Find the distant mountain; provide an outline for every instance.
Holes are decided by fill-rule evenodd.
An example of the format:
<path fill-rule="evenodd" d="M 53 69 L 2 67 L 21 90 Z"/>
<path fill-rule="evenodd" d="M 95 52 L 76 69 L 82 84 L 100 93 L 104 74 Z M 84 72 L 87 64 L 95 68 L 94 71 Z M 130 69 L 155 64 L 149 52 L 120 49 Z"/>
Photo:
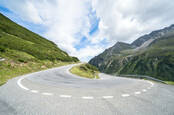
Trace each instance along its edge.
<path fill-rule="evenodd" d="M 126 43 L 121 42 L 117 42 L 114 46 L 106 50 L 105 50 L 104 54 L 105 52 L 107 56 L 111 56 L 115 54 L 117 54 L 126 49 L 130 49 L 135 48 L 131 45 Z"/>
<path fill-rule="evenodd" d="M 137 47 L 140 47 L 141 45 L 149 40 L 156 39 L 163 37 L 167 37 L 171 35 L 173 35 L 174 31 L 174 25 L 172 25 L 170 26 L 160 30 L 154 31 L 149 34 L 143 36 L 134 41 L 131 45 L 133 45 Z"/>
<path fill-rule="evenodd" d="M 90 60 L 89 63 L 93 65 L 94 65 L 99 68 L 99 70 L 103 72 L 107 72 L 109 68 L 108 68 L 112 62 L 112 60 L 116 57 L 120 57 L 121 50 L 122 51 L 128 49 L 132 49 L 135 47 L 131 45 L 126 43 L 121 42 L 117 42 L 115 45 L 110 48 L 105 50 L 104 52 Z"/>
<path fill-rule="evenodd" d="M 99 68 L 100 71 L 111 74 L 132 74 L 147 75 L 163 80 L 174 81 L 174 25 L 170 26 L 160 30 L 154 31 L 149 34 L 143 36 L 134 41 L 132 44 L 127 44 L 118 42 L 112 47 L 108 49 L 107 49 L 102 53 L 90 60 L 89 63 Z"/>

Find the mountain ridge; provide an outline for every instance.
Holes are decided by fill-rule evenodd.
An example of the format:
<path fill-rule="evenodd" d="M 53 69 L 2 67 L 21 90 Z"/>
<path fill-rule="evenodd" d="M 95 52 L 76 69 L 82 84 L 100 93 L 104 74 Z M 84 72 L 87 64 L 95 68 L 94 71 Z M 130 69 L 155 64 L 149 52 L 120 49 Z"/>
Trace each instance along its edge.
<path fill-rule="evenodd" d="M 154 31 L 150 32 L 152 33 L 146 34 L 140 37 L 131 43 L 131 45 L 139 46 L 143 44 L 141 43 L 143 43 L 148 40 L 151 39 L 157 39 L 165 35 L 167 34 L 165 33 L 168 33 L 172 31 L 173 33 L 174 31 L 174 24 L 170 25 L 169 27 L 165 27 L 165 28 Z"/>
<path fill-rule="evenodd" d="M 174 53 L 174 25 L 170 25 L 172 26 L 166 27 L 166 28 L 151 32 L 150 34 L 147 34 L 138 38 L 133 42 L 131 44 L 127 44 L 132 47 L 130 48 L 128 47 L 118 52 L 111 52 L 113 53 L 109 57 L 104 54 L 107 54 L 106 51 L 109 52 L 110 48 L 105 51 L 97 56 L 96 56 L 89 61 L 89 63 L 99 68 L 100 71 L 105 73 L 118 75 L 119 74 L 132 74 L 147 75 L 163 80 L 169 80 L 174 81 Z M 116 43 L 117 46 L 112 46 L 111 48 L 114 47 L 119 47 L 118 49 L 121 47 Z"/>

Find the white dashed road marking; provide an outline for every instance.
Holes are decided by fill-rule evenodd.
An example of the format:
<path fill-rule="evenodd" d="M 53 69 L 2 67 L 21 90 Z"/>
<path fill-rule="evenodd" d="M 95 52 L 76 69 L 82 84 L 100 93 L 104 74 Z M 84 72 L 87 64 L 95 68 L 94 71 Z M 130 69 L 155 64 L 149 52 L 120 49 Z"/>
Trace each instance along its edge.
<path fill-rule="evenodd" d="M 129 97 L 131 95 L 127 94 L 122 94 L 122 97 Z"/>
<path fill-rule="evenodd" d="M 45 95 L 50 96 L 54 94 L 50 93 L 42 93 L 42 95 Z"/>
<path fill-rule="evenodd" d="M 113 96 L 103 96 L 103 98 L 108 99 L 113 98 Z"/>
<path fill-rule="evenodd" d="M 61 98 L 71 98 L 73 96 L 69 95 L 60 95 Z"/>
<path fill-rule="evenodd" d="M 28 90 L 33 93 L 39 93 L 39 91 L 37 90 L 31 90 L 23 85 L 22 84 L 21 82 L 25 77 L 18 79 L 17 83 L 19 87 L 25 90 Z M 154 86 L 154 83 L 150 81 L 146 81 L 150 84 L 152 85 L 150 86 L 146 89 L 143 89 L 142 88 L 142 92 L 145 92 L 148 90 L 147 89 L 150 89 Z M 39 94 L 50 96 L 55 95 L 53 93 L 45 92 Z M 64 98 L 70 98 L 73 96 L 71 95 L 59 95 L 59 97 Z M 94 97 L 90 96 L 84 96 L 80 98 L 84 99 L 94 99 Z M 115 97 L 113 96 L 102 96 L 102 98 L 107 99 L 111 99 Z M 131 95 L 129 94 L 123 94 L 120 96 L 124 97 L 128 97 Z M 138 95 L 142 93 L 139 91 L 133 93 L 136 95 Z"/>
<path fill-rule="evenodd" d="M 38 93 L 38 91 L 36 90 L 31 90 L 32 93 Z"/>
<path fill-rule="evenodd" d="M 83 99 L 94 99 L 94 97 L 88 97 L 84 96 L 84 97 L 81 98 Z"/>
<path fill-rule="evenodd" d="M 134 92 L 134 94 L 139 95 L 137 94 L 141 94 L 141 92 L 137 91 L 139 92 Z"/>

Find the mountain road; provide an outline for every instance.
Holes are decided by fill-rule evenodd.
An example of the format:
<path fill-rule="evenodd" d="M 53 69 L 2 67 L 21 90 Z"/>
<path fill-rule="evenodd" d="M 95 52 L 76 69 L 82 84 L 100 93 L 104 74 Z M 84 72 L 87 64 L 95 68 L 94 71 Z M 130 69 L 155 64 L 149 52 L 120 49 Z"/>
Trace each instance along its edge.
<path fill-rule="evenodd" d="M 64 66 L 33 73 L 11 79 L 7 83 L 0 87 L 0 115 L 174 115 L 174 86 L 167 85 L 146 80 L 135 79 L 119 77 L 104 74 L 100 74 L 100 79 L 90 79 L 84 78 L 74 75 L 69 72 L 69 69 L 75 65 Z"/>

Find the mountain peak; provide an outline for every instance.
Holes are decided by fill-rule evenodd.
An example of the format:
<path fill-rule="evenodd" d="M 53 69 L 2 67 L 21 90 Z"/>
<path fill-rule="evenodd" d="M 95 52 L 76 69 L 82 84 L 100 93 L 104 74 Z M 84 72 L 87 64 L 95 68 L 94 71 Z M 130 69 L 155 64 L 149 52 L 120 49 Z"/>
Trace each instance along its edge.
<path fill-rule="evenodd" d="M 107 56 L 112 56 L 114 54 L 119 53 L 123 50 L 135 48 L 130 44 L 122 42 L 117 42 L 116 44 L 109 48 L 105 50 L 102 54 L 105 54 Z"/>
<path fill-rule="evenodd" d="M 157 39 L 163 37 L 174 35 L 174 24 L 171 25 L 171 26 L 163 28 L 164 29 L 158 29 L 160 30 L 153 31 L 149 34 L 147 34 L 145 35 L 140 37 L 131 44 L 137 47 L 140 47 L 143 43 L 151 39 Z"/>
<path fill-rule="evenodd" d="M 130 45 L 130 44 L 118 41 L 118 43 L 117 41 L 115 45 Z"/>
<path fill-rule="evenodd" d="M 129 44 L 122 42 L 118 42 L 113 46 L 101 54 L 90 60 L 89 63 L 99 68 L 99 70 L 105 73 L 112 74 L 129 74 L 148 75 L 162 80 L 171 81 L 169 80 L 174 81 L 173 73 L 174 69 L 174 63 L 173 59 L 174 53 L 173 55 L 174 49 L 174 25 L 169 26 L 163 29 L 154 31 L 141 37 L 136 40 L 131 44 Z"/>

